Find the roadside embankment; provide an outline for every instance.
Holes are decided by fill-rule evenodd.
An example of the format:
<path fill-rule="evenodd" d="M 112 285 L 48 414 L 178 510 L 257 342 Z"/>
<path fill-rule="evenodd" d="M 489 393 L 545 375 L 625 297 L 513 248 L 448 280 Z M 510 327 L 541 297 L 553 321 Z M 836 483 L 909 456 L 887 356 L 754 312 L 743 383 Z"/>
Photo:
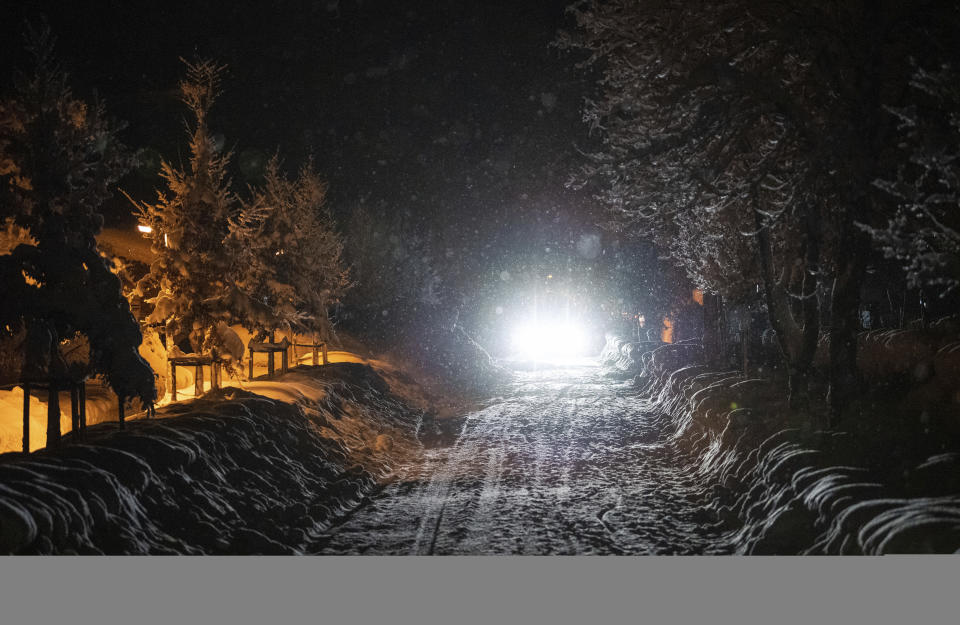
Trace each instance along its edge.
<path fill-rule="evenodd" d="M 325 542 L 325 530 L 363 503 L 364 499 L 416 462 L 422 448 L 416 436 L 425 414 L 400 401 L 384 378 L 366 363 L 342 362 L 320 367 L 302 366 L 272 380 L 257 380 L 207 393 L 200 398 L 169 404 L 157 409 L 157 418 L 129 420 L 122 431 L 115 422 L 90 426 L 85 441 L 24 456 L 13 453 L 0 455 L 0 553 L 33 554 L 264 554 L 309 553 Z"/>
<path fill-rule="evenodd" d="M 636 380 L 652 413 L 659 414 L 671 440 L 709 486 L 712 512 L 729 530 L 728 537 L 737 552 L 752 554 L 832 554 L 953 553 L 960 547 L 960 444 L 946 437 L 952 430 L 927 417 L 927 432 L 911 421 L 918 417 L 900 404 L 890 405 L 865 396 L 836 431 L 813 429 L 811 414 L 798 415 L 789 411 L 784 386 L 774 379 L 747 379 L 736 371 L 712 371 L 703 365 L 700 345 L 655 345 L 631 344 L 609 338 L 604 354 L 605 362 L 621 371 L 637 372 Z"/>

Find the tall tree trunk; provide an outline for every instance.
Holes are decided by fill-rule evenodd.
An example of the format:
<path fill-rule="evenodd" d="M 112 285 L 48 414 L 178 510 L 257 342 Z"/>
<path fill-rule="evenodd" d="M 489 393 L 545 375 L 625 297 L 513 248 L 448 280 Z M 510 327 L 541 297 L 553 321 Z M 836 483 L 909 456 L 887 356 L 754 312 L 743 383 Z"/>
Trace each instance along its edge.
<path fill-rule="evenodd" d="M 804 241 L 802 263 L 803 278 L 801 282 L 800 305 L 802 325 L 797 322 L 791 311 L 791 300 L 793 296 L 782 282 L 788 278 L 786 271 L 780 280 L 774 277 L 772 246 L 768 229 L 759 210 L 754 211 L 758 235 L 758 249 L 764 293 L 770 323 L 775 332 L 788 375 L 788 397 L 790 408 L 796 411 L 805 411 L 809 405 L 809 379 L 820 329 L 818 300 L 816 296 L 817 280 L 813 272 L 817 268 L 820 253 L 818 225 L 818 210 L 814 207 L 806 207 L 803 222 L 803 233 Z"/>
<path fill-rule="evenodd" d="M 840 238 L 840 246 L 845 252 L 840 258 L 831 293 L 831 320 L 828 374 L 829 380 L 828 402 L 830 410 L 830 427 L 835 427 L 842 412 L 856 392 L 859 382 L 857 363 L 857 334 L 860 328 L 859 309 L 861 297 L 860 288 L 865 272 L 866 242 L 862 234 L 855 231 L 853 225 L 848 223 L 844 225 Z"/>
<path fill-rule="evenodd" d="M 703 297 L 703 335 L 702 344 L 706 363 L 711 366 L 716 366 L 721 364 L 724 354 L 724 330 L 722 322 L 722 302 L 720 296 L 704 292 Z"/>

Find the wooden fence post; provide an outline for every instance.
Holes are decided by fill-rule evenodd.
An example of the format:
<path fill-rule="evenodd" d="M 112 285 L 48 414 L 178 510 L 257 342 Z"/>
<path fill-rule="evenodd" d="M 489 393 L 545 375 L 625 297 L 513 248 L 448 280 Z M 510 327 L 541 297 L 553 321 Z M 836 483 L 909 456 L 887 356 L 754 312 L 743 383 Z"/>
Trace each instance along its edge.
<path fill-rule="evenodd" d="M 79 389 L 80 399 L 80 425 L 81 437 L 85 438 L 86 426 L 86 397 L 85 380 L 81 380 Z"/>
<path fill-rule="evenodd" d="M 171 389 L 172 397 L 171 401 L 177 401 L 177 391 L 176 368 L 176 363 L 173 361 L 171 361 Z"/>
<path fill-rule="evenodd" d="M 29 453 L 30 449 L 30 383 L 23 383 L 23 434 L 22 439 L 23 449 L 23 453 Z"/>
<path fill-rule="evenodd" d="M 59 396 L 59 388 L 57 382 L 51 379 L 48 385 L 48 394 L 47 435 L 46 448 L 57 448 L 60 444 L 60 419 Z"/>
<path fill-rule="evenodd" d="M 198 363 L 195 367 L 195 397 L 200 397 L 203 392 L 204 384 L 203 365 Z"/>
<path fill-rule="evenodd" d="M 74 439 L 76 439 L 78 435 L 79 425 L 79 390 L 77 384 L 72 384 L 70 389 L 71 409 L 71 415 L 72 431 Z"/>

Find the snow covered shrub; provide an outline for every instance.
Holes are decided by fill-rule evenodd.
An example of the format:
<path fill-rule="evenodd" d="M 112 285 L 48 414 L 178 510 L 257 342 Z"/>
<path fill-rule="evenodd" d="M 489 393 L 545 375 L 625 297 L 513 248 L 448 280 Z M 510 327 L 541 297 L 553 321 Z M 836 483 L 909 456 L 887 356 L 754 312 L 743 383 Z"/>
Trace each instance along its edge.
<path fill-rule="evenodd" d="M 24 332 L 24 373 L 39 375 L 102 374 L 120 398 L 137 397 L 148 404 L 156 397 L 151 368 L 136 352 L 142 337 L 117 278 L 97 250 L 96 236 L 104 223 L 99 211 L 119 177 L 132 166 L 132 157 L 116 137 L 120 125 L 107 119 L 102 103 L 83 101 L 72 94 L 66 75 L 53 58 L 53 39 L 48 29 L 29 30 L 26 44 L 36 63 L 32 75 L 19 75 L 14 93 L 0 102 L 0 221 L 17 244 L 0 255 L 0 283 L 4 288 L 0 303 L 0 335 L 10 338 Z M 85 337 L 89 352 L 85 363 L 67 363 L 61 352 L 63 344 L 79 337 Z"/>
<path fill-rule="evenodd" d="M 267 164 L 264 187 L 254 189 L 252 197 L 243 203 L 242 211 L 229 225 L 228 245 L 237 257 L 238 289 L 248 296 L 238 303 L 249 305 L 245 310 L 236 311 L 244 326 L 251 331 L 284 329 L 317 334 L 326 339 L 330 334 L 328 309 L 339 301 L 350 285 L 347 269 L 343 260 L 343 243 L 325 206 L 326 186 L 310 164 L 302 168 L 294 180 L 287 179 L 280 171 L 280 161 L 276 156 Z"/>

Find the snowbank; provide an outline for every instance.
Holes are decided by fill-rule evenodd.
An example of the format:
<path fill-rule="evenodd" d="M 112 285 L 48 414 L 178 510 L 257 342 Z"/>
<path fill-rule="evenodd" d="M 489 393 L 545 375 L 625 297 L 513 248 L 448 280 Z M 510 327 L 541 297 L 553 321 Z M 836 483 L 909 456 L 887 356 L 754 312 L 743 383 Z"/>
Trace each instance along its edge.
<path fill-rule="evenodd" d="M 358 506 L 371 492 L 399 476 L 419 455 L 421 448 L 415 437 L 423 413 L 408 408 L 391 395 L 387 384 L 368 364 L 339 363 L 321 367 L 299 367 L 276 380 L 246 383 L 244 388 L 224 388 L 192 401 L 160 407 L 156 419 L 130 421 L 122 432 L 112 422 L 90 427 L 84 444 L 68 444 L 57 452 L 42 451 L 24 458 L 17 454 L 0 455 L 0 553 L 225 554 L 312 552 L 324 544 L 326 529 Z"/>
<path fill-rule="evenodd" d="M 846 432 L 817 431 L 804 423 L 791 423 L 782 388 L 767 380 L 745 379 L 736 371 L 711 371 L 696 363 L 696 351 L 692 346 L 666 345 L 641 353 L 642 373 L 640 377 L 651 412 L 657 413 L 677 449 L 701 477 L 714 504 L 712 514 L 729 529 L 728 539 L 737 552 L 751 554 L 839 554 L 948 553 L 960 551 L 960 453 L 942 453 L 907 468 L 902 485 L 883 484 L 856 460 L 865 456 L 861 441 Z M 613 348 L 608 341 L 609 352 L 622 353 L 622 347 Z"/>
<path fill-rule="evenodd" d="M 638 381 L 644 377 L 647 364 L 652 353 L 662 347 L 671 345 L 658 342 L 630 342 L 608 332 L 605 337 L 605 344 L 599 357 L 599 362 L 615 371 L 616 377 L 634 375 Z"/>

